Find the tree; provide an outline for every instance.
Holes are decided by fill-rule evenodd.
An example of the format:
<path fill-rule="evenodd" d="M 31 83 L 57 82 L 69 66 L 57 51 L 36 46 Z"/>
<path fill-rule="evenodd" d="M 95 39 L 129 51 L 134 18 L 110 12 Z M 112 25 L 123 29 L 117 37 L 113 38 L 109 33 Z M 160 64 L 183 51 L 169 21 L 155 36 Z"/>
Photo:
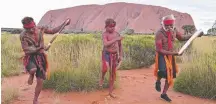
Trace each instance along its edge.
<path fill-rule="evenodd" d="M 216 28 L 210 28 L 207 32 L 208 35 L 216 35 Z"/>
<path fill-rule="evenodd" d="M 130 35 L 132 35 L 134 33 L 134 29 L 126 29 L 125 32 L 125 34 Z"/>
<path fill-rule="evenodd" d="M 213 25 L 207 32 L 208 35 L 216 35 L 216 19 L 214 23 L 213 24 Z"/>
<path fill-rule="evenodd" d="M 185 34 L 193 34 L 194 33 L 196 29 L 194 25 L 185 25 L 181 27 L 183 28 L 181 29 L 184 29 Z"/>

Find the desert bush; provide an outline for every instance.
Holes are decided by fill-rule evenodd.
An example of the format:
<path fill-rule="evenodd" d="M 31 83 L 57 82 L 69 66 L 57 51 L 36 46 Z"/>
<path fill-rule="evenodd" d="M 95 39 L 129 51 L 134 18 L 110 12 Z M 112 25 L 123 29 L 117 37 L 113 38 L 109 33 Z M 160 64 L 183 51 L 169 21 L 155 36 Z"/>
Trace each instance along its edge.
<path fill-rule="evenodd" d="M 91 34 L 87 35 L 85 34 L 73 35 L 67 34 L 69 35 L 59 35 L 48 52 L 46 52 L 48 55 L 49 65 L 49 69 L 51 69 L 51 75 L 50 79 L 44 82 L 44 88 L 52 88 L 59 92 L 74 91 L 89 91 L 93 90 L 98 89 L 98 82 L 100 77 L 101 69 L 101 62 L 102 42 L 100 34 Z M 123 43 L 124 53 L 123 63 L 122 64 L 121 69 L 131 69 L 143 67 L 147 67 L 154 63 L 154 37 L 141 35 L 139 36 L 125 36 Z M 18 35 L 3 35 L 2 38 L 2 76 L 9 76 L 15 74 L 8 74 L 14 70 L 18 71 L 18 75 L 23 69 L 23 66 L 20 58 L 23 54 L 20 43 Z M 46 44 L 53 36 L 48 35 L 44 35 Z M 109 73 L 107 73 L 104 86 L 105 88 L 108 87 L 108 79 Z M 8 64 L 9 60 L 13 64 Z M 115 84 L 118 85 L 118 83 Z"/>
<path fill-rule="evenodd" d="M 7 76 L 16 75 L 20 74 L 22 70 L 20 69 L 23 69 L 21 57 L 22 55 L 21 45 L 19 41 L 19 37 L 18 35 L 4 34 L 0 37 L 2 37 L 1 42 L 1 62 L 2 74 L 1 72 L 2 77 Z"/>
<path fill-rule="evenodd" d="M 17 88 L 11 87 L 12 86 L 8 86 L 4 88 L 3 88 L 1 92 L 2 93 L 1 100 L 1 104 L 10 104 L 12 100 L 13 100 L 19 97 L 18 96 L 19 94 L 17 93 L 19 93 Z"/>
<path fill-rule="evenodd" d="M 189 54 L 187 51 L 184 56 L 183 54 L 182 60 L 183 58 L 183 65 L 181 65 L 181 71 L 175 82 L 174 89 L 177 91 L 181 92 L 195 96 L 212 99 L 216 99 L 216 75 L 216 56 L 215 58 L 216 52 L 216 48 L 213 48 L 214 46 L 212 47 L 214 52 L 202 52 L 198 50 L 195 49 L 198 47 L 193 47 Z M 206 46 L 204 49 L 207 48 Z M 203 44 L 205 44 L 204 41 Z"/>

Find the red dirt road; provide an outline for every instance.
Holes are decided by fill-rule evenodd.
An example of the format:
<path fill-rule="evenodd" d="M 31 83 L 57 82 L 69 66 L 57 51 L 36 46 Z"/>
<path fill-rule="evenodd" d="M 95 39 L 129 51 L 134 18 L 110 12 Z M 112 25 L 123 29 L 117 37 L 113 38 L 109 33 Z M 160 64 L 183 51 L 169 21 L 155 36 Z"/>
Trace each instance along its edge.
<path fill-rule="evenodd" d="M 154 83 L 153 70 L 154 69 L 151 68 L 147 69 L 124 70 L 117 71 L 119 72 L 120 79 L 120 83 L 118 88 L 114 90 L 114 93 L 119 97 L 114 99 L 107 96 L 108 91 L 107 89 L 100 91 L 96 91 L 87 93 L 81 92 L 72 92 L 61 94 L 53 92 L 55 91 L 49 90 L 43 90 L 39 98 L 39 104 L 169 104 L 169 103 L 161 99 L 160 98 L 160 93 L 155 90 L 154 87 Z M 19 95 L 18 99 L 14 100 L 11 104 L 32 104 L 32 99 L 33 99 L 35 83 L 33 85 L 29 86 L 27 83 L 28 75 L 19 75 L 21 76 L 16 76 L 3 79 L 2 88 L 6 87 L 6 85 L 8 86 L 12 86 L 18 88 L 19 88 Z M 198 98 L 187 95 L 173 91 L 171 88 L 168 92 L 168 94 L 173 101 L 170 103 L 175 104 L 216 104 L 216 101 Z M 163 87 L 163 82 L 162 85 Z"/>

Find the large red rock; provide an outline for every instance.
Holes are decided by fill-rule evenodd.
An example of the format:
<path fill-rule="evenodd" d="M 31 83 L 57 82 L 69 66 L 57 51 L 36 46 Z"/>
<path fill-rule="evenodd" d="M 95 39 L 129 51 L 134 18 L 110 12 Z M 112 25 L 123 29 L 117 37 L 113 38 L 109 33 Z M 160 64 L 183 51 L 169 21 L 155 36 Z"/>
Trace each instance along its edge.
<path fill-rule="evenodd" d="M 126 28 L 133 29 L 137 33 L 152 33 L 152 32 L 157 30 L 161 25 L 160 26 L 161 19 L 162 17 L 169 14 L 173 14 L 176 18 L 176 27 L 182 32 L 184 31 L 180 28 L 184 25 L 194 25 L 193 19 L 192 18 L 189 14 L 176 11 L 168 9 L 168 8 L 157 6 L 139 4 L 127 3 L 109 3 L 111 4 L 101 5 L 86 5 L 67 8 L 55 10 L 51 10 L 46 13 L 45 14 L 39 22 L 38 25 L 48 25 L 52 27 L 58 26 L 60 24 L 67 18 L 71 18 L 71 23 L 70 25 L 66 27 L 66 29 L 73 30 L 79 30 L 83 29 L 85 31 L 103 31 L 105 25 L 104 21 L 108 18 L 114 18 L 117 23 L 116 30 L 120 32 Z"/>

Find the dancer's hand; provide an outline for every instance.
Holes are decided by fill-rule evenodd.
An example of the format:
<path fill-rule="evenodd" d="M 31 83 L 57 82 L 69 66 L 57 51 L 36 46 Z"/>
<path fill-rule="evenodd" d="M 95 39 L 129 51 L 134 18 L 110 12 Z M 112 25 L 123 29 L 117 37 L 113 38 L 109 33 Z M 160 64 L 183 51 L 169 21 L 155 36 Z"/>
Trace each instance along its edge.
<path fill-rule="evenodd" d="M 175 56 L 180 54 L 177 53 L 179 52 L 172 52 L 172 55 L 176 55 Z"/>
<path fill-rule="evenodd" d="M 118 58 L 118 62 L 122 61 L 122 57 L 120 55 Z"/>
<path fill-rule="evenodd" d="M 198 37 L 200 37 L 204 35 L 204 34 L 205 33 L 201 32 Z"/>
<path fill-rule="evenodd" d="M 178 56 L 182 56 L 184 52 L 180 53 L 182 54 L 178 54 Z"/>
<path fill-rule="evenodd" d="M 65 20 L 65 26 L 69 25 L 71 20 L 68 18 L 69 19 Z"/>
<path fill-rule="evenodd" d="M 123 38 L 124 37 L 120 36 L 115 39 L 118 41 L 119 41 L 123 39 Z"/>

